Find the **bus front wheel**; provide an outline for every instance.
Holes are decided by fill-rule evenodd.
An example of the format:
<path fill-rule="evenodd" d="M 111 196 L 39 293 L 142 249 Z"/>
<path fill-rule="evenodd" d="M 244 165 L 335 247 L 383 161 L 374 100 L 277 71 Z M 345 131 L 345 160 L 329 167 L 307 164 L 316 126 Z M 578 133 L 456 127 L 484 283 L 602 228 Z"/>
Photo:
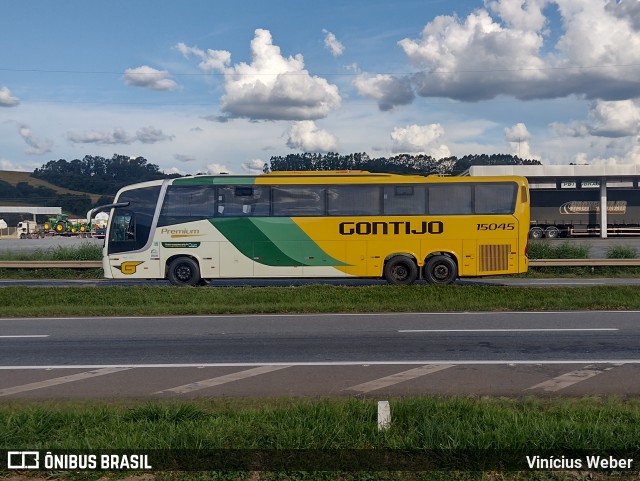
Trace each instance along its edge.
<path fill-rule="evenodd" d="M 178 257 L 169 264 L 167 276 L 168 280 L 174 285 L 181 286 L 197 286 L 201 280 L 199 266 L 195 261 L 187 257 Z"/>
<path fill-rule="evenodd" d="M 384 269 L 384 277 L 389 284 L 402 285 L 408 285 L 413 283 L 417 279 L 418 273 L 418 269 L 414 261 L 410 257 L 404 256 L 395 256 L 386 263 Z"/>
<path fill-rule="evenodd" d="M 423 273 L 426 281 L 431 284 L 451 284 L 457 279 L 457 266 L 455 261 L 451 257 L 444 255 L 437 255 L 430 258 L 425 265 Z"/>

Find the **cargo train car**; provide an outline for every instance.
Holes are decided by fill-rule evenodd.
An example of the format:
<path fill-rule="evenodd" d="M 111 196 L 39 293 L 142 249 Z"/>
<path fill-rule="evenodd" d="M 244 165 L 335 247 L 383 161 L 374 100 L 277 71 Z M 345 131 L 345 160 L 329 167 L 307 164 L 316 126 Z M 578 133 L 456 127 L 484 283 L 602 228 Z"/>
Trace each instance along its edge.
<path fill-rule="evenodd" d="M 549 238 L 600 235 L 600 189 L 530 189 L 531 211 L 531 222 L 530 237 L 536 239 L 545 237 Z M 607 236 L 640 236 L 640 188 L 607 188 Z"/>

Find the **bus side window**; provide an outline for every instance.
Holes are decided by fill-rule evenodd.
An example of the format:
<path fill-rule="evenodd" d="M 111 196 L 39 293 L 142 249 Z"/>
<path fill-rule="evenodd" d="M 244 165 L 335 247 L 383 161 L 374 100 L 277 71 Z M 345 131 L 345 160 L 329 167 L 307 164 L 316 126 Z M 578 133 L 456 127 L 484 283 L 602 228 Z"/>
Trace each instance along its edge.
<path fill-rule="evenodd" d="M 128 211 L 119 211 L 117 209 L 111 222 L 112 223 L 110 240 L 115 241 L 128 241 L 135 240 L 135 218 L 132 212 Z"/>
<path fill-rule="evenodd" d="M 172 185 L 167 189 L 160 215 L 159 222 L 159 226 L 171 225 L 200 220 L 209 218 L 214 216 L 215 202 L 215 187 L 208 185 L 190 185 L 186 186 L 176 185 Z"/>
<path fill-rule="evenodd" d="M 384 186 L 384 215 L 424 215 L 426 211 L 425 209 L 426 203 L 424 186 L 418 185 L 393 185 L 389 186 Z"/>
<path fill-rule="evenodd" d="M 378 185 L 335 185 L 327 189 L 327 209 L 328 215 L 335 216 L 361 216 L 380 215 L 382 210 L 382 188 Z"/>
<path fill-rule="evenodd" d="M 472 185 L 463 183 L 449 183 L 451 184 L 433 185 L 428 186 L 428 196 L 427 203 L 429 207 L 429 214 L 434 215 L 469 215 L 473 213 L 472 200 Z"/>
<path fill-rule="evenodd" d="M 260 216 L 269 215 L 269 186 L 245 185 L 232 185 L 228 186 L 218 186 L 218 202 L 217 215 L 226 217 L 235 216 Z"/>
<path fill-rule="evenodd" d="M 517 192 L 517 184 L 513 183 L 492 183 L 488 184 L 476 184 L 475 191 L 474 205 L 476 214 L 510 214 L 514 212 Z"/>

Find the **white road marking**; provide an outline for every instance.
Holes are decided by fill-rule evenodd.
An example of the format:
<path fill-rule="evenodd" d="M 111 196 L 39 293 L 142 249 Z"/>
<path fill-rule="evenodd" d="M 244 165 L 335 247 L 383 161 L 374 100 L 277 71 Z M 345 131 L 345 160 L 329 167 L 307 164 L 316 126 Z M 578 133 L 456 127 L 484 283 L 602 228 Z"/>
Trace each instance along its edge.
<path fill-rule="evenodd" d="M 0 335 L 0 338 L 45 338 L 51 336 L 49 335 Z"/>
<path fill-rule="evenodd" d="M 361 393 L 365 393 L 383 388 L 420 377 L 452 367 L 452 364 L 431 364 L 412 369 L 360 384 L 346 389 L 346 391 L 356 391 Z"/>
<path fill-rule="evenodd" d="M 478 312 L 472 311 L 422 312 L 383 312 L 361 313 L 325 313 L 293 314 L 234 314 L 200 315 L 187 316 L 183 315 L 161 316 L 105 316 L 114 319 L 149 319 L 154 320 L 184 318 L 195 319 L 202 318 L 206 319 L 233 318 L 276 317 L 280 318 L 289 317 L 334 317 L 391 316 L 395 317 L 416 316 L 493 316 L 507 314 L 524 314 L 544 316 L 551 314 L 567 314 L 567 311 L 482 311 Z M 86 322 L 88 320 L 100 321 L 99 317 L 82 318 L 74 317 L 27 317 L 20 319 L 24 321 L 39 321 L 46 322 L 51 321 L 70 320 Z M 640 310 L 627 310 L 623 311 L 615 310 L 582 310 L 578 311 L 569 311 L 573 314 L 588 313 L 610 314 L 617 315 L 633 313 L 640 313 Z M 0 318 L 0 321 L 15 321 L 15 318 Z"/>
<path fill-rule="evenodd" d="M 0 397 L 49 387 L 72 382 L 84 380 L 100 376 L 114 373 L 130 369 L 129 367 L 109 367 L 87 372 L 80 373 L 48 380 L 2 389 L 0 389 Z"/>
<path fill-rule="evenodd" d="M 599 332 L 604 331 L 618 331 L 620 330 L 617 328 L 547 328 L 549 329 L 542 328 L 526 328 L 522 329 L 423 329 L 425 330 L 416 329 L 398 330 L 399 333 L 435 333 L 458 332 L 516 332 L 570 332 L 595 331 Z"/>
<path fill-rule="evenodd" d="M 601 369 L 593 369 L 594 366 L 589 365 L 582 369 L 569 372 L 538 384 L 526 389 L 527 390 L 531 390 L 540 389 L 546 392 L 556 392 L 610 370 L 619 365 Z"/>
<path fill-rule="evenodd" d="M 287 368 L 290 365 L 280 365 L 276 366 L 272 365 L 264 366 L 256 367 L 256 368 L 238 372 L 188 384 L 156 392 L 155 394 L 159 394 L 171 392 L 178 394 L 184 394 L 207 388 L 213 387 L 232 382 Z"/>

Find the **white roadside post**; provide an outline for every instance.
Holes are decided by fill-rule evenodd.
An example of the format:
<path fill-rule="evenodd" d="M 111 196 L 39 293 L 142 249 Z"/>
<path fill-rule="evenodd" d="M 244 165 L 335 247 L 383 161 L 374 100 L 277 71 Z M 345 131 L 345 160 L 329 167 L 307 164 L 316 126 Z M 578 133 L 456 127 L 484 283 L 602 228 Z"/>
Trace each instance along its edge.
<path fill-rule="evenodd" d="M 378 431 L 388 429 L 391 423 L 391 419 L 390 406 L 388 401 L 378 401 Z"/>

